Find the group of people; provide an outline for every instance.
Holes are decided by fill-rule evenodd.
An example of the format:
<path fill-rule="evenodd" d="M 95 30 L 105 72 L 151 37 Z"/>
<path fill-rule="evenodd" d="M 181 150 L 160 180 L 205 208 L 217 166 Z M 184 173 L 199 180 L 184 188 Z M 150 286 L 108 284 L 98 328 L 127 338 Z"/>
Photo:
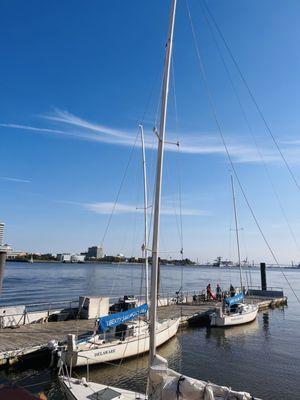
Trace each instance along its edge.
<path fill-rule="evenodd" d="M 218 283 L 216 287 L 216 292 L 214 293 L 211 288 L 211 284 L 209 283 L 206 288 L 207 301 L 212 299 L 221 301 L 223 297 L 223 293 L 220 285 Z M 236 291 L 233 285 L 231 284 L 229 289 L 230 295 L 231 297 L 235 296 L 236 292 Z"/>

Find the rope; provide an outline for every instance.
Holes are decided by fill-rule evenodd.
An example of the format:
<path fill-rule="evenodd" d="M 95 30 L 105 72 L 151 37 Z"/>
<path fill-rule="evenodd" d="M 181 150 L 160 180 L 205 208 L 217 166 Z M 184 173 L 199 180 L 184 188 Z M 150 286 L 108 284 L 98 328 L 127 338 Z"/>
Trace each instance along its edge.
<path fill-rule="evenodd" d="M 177 382 L 176 395 L 178 400 L 179 400 L 181 396 L 180 387 L 180 383 L 184 381 L 185 381 L 186 378 L 182 375 L 181 375 L 178 380 Z"/>
<path fill-rule="evenodd" d="M 210 32 L 223 65 L 226 72 L 234 94 L 237 100 L 247 127 L 255 145 L 258 154 L 264 167 L 265 172 L 267 177 L 269 181 L 274 195 L 277 200 L 279 207 L 287 225 L 293 240 L 299 253 L 300 253 L 300 246 L 297 240 L 295 235 L 284 209 L 278 193 L 272 179 L 266 162 L 261 151 L 260 150 L 256 139 L 252 129 L 248 118 L 233 80 L 224 58 L 217 40 L 209 20 L 206 15 L 205 10 L 201 2 L 201 6 L 203 14 Z"/>
<path fill-rule="evenodd" d="M 118 201 L 120 194 L 122 188 L 125 180 L 130 163 L 131 162 L 136 145 L 138 137 L 139 137 L 139 133 L 137 133 L 133 146 L 131 150 L 129 158 L 119 187 L 114 205 L 108 219 L 106 228 L 103 235 L 101 242 L 101 247 L 103 247 L 103 244 L 108 232 L 111 223 L 112 217 L 115 211 L 116 205 Z M 161 69 L 160 67 L 157 71 L 156 75 L 151 88 L 144 110 L 140 119 L 140 123 L 143 124 L 145 118 L 150 105 L 151 98 L 153 97 L 154 90 L 159 77 L 161 74 Z M 158 116 L 158 112 L 157 110 L 156 113 Z M 158 111 L 158 106 L 157 105 L 157 109 Z M 162 82 L 161 85 L 162 87 Z M 159 106 L 159 101 L 158 104 Z"/>
<path fill-rule="evenodd" d="M 282 151 L 280 148 L 278 143 L 272 132 L 272 131 L 263 114 L 263 113 L 256 100 L 253 93 L 250 88 L 231 50 L 224 36 L 215 19 L 209 9 L 207 5 L 206 0 L 203 0 L 203 3 L 217 30 L 231 58 L 244 84 L 255 107 L 265 126 L 267 131 L 272 139 L 272 140 L 280 155 L 290 175 L 300 193 L 300 186 L 293 172 Z"/>
<path fill-rule="evenodd" d="M 248 199 L 240 180 L 228 149 L 222 129 L 219 120 L 217 116 L 216 109 L 212 96 L 208 82 L 205 69 L 197 41 L 197 39 L 189 7 L 188 0 L 186 0 L 186 4 L 193 38 L 195 47 L 196 53 L 198 60 L 208 99 L 213 115 L 220 137 L 227 155 L 228 160 L 241 191 L 244 199 L 248 207 L 254 221 L 270 253 L 276 264 L 280 269 L 289 287 L 293 293 L 298 302 L 300 303 L 300 299 L 290 283 L 286 275 L 282 269 L 273 250 L 272 249 L 262 229 L 251 205 Z"/>
<path fill-rule="evenodd" d="M 179 212 L 179 223 L 178 225 L 177 214 L 176 215 L 176 219 L 177 227 L 179 234 L 180 245 L 181 265 L 181 292 L 183 292 L 183 271 L 184 267 L 183 265 L 184 253 L 183 230 L 182 207 L 182 178 L 181 171 L 180 146 L 178 144 L 176 155 L 176 164 L 175 162 L 177 172 L 178 180 L 178 190 Z M 176 91 L 176 84 L 174 68 L 174 51 L 173 56 L 171 63 L 171 67 L 173 86 L 174 103 L 175 115 L 176 127 L 177 143 L 179 144 L 179 139 L 178 135 L 179 127 L 178 111 Z M 180 308 L 181 314 L 181 318 L 183 313 L 183 305 L 181 302 Z"/>
<path fill-rule="evenodd" d="M 178 119 L 178 109 L 177 105 L 176 86 L 175 80 L 174 65 L 174 57 L 173 55 L 172 62 L 171 66 L 172 68 L 173 88 L 174 96 L 174 104 L 175 112 L 176 124 L 177 144 L 178 142 L 177 149 L 177 154 L 178 184 L 179 206 L 179 228 L 180 226 L 179 233 L 180 241 L 182 258 L 183 260 L 183 251 L 184 247 L 183 242 L 183 230 L 182 209 L 182 185 L 180 159 L 180 149 L 178 133 L 178 128 L 179 124 Z"/>
<path fill-rule="evenodd" d="M 119 188 L 118 189 L 115 201 L 111 212 L 108 219 L 107 225 L 102 238 L 101 243 L 101 247 L 102 247 L 110 226 L 113 214 L 114 214 L 121 191 L 124 184 L 128 169 L 132 159 L 136 145 L 138 137 L 139 134 L 137 132 L 133 146 L 130 153 L 129 158 L 124 171 Z"/>

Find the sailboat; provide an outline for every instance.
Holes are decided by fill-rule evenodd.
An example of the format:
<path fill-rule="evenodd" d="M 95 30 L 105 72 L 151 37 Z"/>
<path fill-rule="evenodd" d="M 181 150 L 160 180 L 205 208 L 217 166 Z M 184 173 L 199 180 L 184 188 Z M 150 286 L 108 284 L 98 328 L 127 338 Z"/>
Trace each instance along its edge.
<path fill-rule="evenodd" d="M 62 352 L 63 360 L 70 366 L 75 367 L 87 365 L 87 360 L 90 365 L 101 363 L 110 362 L 131 357 L 148 352 L 150 347 L 149 326 L 148 322 L 139 316 L 147 313 L 146 303 L 132 310 L 110 315 L 99 319 L 99 332 L 85 339 L 77 340 L 74 334 L 68 335 L 67 349 Z M 175 336 L 178 330 L 180 318 L 168 319 L 157 323 L 156 330 L 156 334 L 157 346 L 162 345 Z M 110 333 L 108 329 L 114 329 Z M 136 321 L 132 319 L 139 317 Z M 102 327 L 104 323 L 104 330 Z"/>
<path fill-rule="evenodd" d="M 240 292 L 232 297 L 228 297 L 223 299 L 223 304 L 215 312 L 210 315 L 210 325 L 214 327 L 225 327 L 249 323 L 255 320 L 258 312 L 258 306 L 254 304 L 245 304 L 244 301 L 242 272 L 240 251 L 240 247 L 237 212 L 235 191 L 234 182 L 231 174 L 231 182 L 232 194 L 234 213 L 235 224 L 236 238 L 238 257 L 238 262 L 240 278 Z"/>
<path fill-rule="evenodd" d="M 154 213 L 153 223 L 152 254 L 151 286 L 150 295 L 150 338 L 149 361 L 148 380 L 147 385 L 148 391 L 147 396 L 145 395 L 109 386 L 94 383 L 84 379 L 77 379 L 62 375 L 60 377 L 62 388 L 68 399 L 76 400 L 99 399 L 104 399 L 115 400 L 119 399 L 128 400 L 138 399 L 159 400 L 171 400 L 175 399 L 186 400 L 206 399 L 209 400 L 235 400 L 255 400 L 253 396 L 246 392 L 237 392 L 229 388 L 198 380 L 182 375 L 168 368 L 168 362 L 157 354 L 158 337 L 157 334 L 157 309 L 158 303 L 157 296 L 158 292 L 157 287 L 159 262 L 158 264 L 159 242 L 160 216 L 163 163 L 168 95 L 174 26 L 177 0 L 172 0 L 171 5 L 170 20 L 166 50 L 163 80 L 160 125 L 158 140 L 158 149 L 156 173 L 156 179 Z M 61 361 L 60 369 L 63 370 L 64 367 Z"/>
<path fill-rule="evenodd" d="M 258 306 L 254 304 L 247 304 L 243 303 L 244 297 L 242 293 L 233 296 L 225 299 L 225 307 L 223 308 L 222 306 L 210 315 L 210 325 L 213 327 L 227 327 L 231 326 L 244 324 L 249 323 L 255 320 L 258 312 Z"/>
<path fill-rule="evenodd" d="M 145 260 L 145 267 L 146 293 L 145 295 L 146 303 L 133 309 L 99 318 L 98 323 L 97 330 L 94 334 L 83 339 L 77 340 L 75 335 L 68 335 L 67 348 L 62 351 L 62 358 L 66 364 L 73 367 L 85 366 L 88 360 L 88 364 L 95 364 L 114 361 L 134 356 L 148 352 L 150 347 L 150 339 L 148 318 L 143 318 L 144 315 L 148 316 L 149 293 L 148 286 L 148 252 L 147 248 L 148 226 L 147 215 L 148 211 L 147 188 L 146 162 L 143 126 L 140 126 L 143 168 L 144 198 L 144 241 L 142 246 L 143 256 Z M 156 345 L 159 346 L 165 343 L 176 335 L 179 326 L 180 318 L 170 318 L 156 323 Z"/>

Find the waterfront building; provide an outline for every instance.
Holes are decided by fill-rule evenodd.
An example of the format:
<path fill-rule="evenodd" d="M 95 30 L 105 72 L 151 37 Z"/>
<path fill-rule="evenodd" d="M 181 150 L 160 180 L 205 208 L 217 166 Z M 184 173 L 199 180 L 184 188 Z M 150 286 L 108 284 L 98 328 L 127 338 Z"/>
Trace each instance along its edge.
<path fill-rule="evenodd" d="M 124 254 L 120 253 L 118 254 L 117 254 L 116 258 L 118 262 L 125 262 L 126 260 L 126 258 Z"/>
<path fill-rule="evenodd" d="M 0 222 L 0 246 L 4 245 L 3 244 L 4 234 L 4 230 L 5 224 Z"/>
<path fill-rule="evenodd" d="M 92 258 L 99 259 L 103 258 L 104 254 L 103 252 L 103 248 L 99 246 L 91 246 L 93 247 L 89 247 L 88 250 L 87 255 L 86 253 L 87 258 Z"/>
<path fill-rule="evenodd" d="M 7 259 L 10 260 L 21 259 L 25 259 L 28 255 L 28 253 L 23 251 L 13 251 L 13 250 L 10 245 L 5 245 L 2 247 L 5 247 L 7 254 Z"/>
<path fill-rule="evenodd" d="M 69 260 L 73 263 L 83 263 L 85 260 L 85 255 L 73 254 L 71 256 L 71 260 Z"/>
<path fill-rule="evenodd" d="M 77 254 L 63 253 L 61 254 L 57 254 L 57 259 L 59 262 L 66 263 L 80 263 L 85 261 L 85 255 Z"/>
<path fill-rule="evenodd" d="M 57 260 L 60 262 L 71 262 L 71 254 L 67 253 L 63 253 L 61 254 L 57 254 Z"/>

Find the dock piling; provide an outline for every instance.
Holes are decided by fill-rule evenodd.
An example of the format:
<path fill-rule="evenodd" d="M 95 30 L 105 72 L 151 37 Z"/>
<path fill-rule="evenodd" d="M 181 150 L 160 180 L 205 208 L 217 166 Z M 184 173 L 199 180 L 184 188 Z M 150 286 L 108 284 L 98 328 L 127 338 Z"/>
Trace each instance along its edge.
<path fill-rule="evenodd" d="M 266 264 L 264 263 L 260 263 L 261 280 L 261 290 L 266 291 L 267 289 L 266 272 Z"/>

